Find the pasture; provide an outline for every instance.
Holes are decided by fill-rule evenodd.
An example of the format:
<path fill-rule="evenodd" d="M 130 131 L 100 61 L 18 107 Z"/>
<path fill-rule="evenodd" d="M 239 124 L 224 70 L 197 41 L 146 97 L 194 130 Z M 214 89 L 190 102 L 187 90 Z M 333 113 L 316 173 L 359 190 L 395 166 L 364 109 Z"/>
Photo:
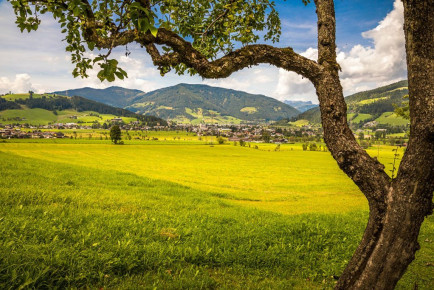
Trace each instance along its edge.
<path fill-rule="evenodd" d="M 339 275 L 358 244 L 367 220 L 367 203 L 357 187 L 341 172 L 328 152 L 303 151 L 300 144 L 282 145 L 280 151 L 273 151 L 275 145 L 263 144 L 257 149 L 232 145 L 209 145 L 204 140 L 178 144 L 161 141 L 125 141 L 126 145 L 114 146 L 105 141 L 90 141 L 68 140 L 44 140 L 40 143 L 14 142 L 0 143 L 0 262 L 0 288 L 38 287 L 168 288 L 236 288 L 321 289 L 334 287 L 334 275 Z M 421 249 L 398 287 L 407 290 L 417 284 L 420 289 L 431 289 L 434 284 L 432 272 L 434 222 L 432 217 L 424 223 L 420 239 Z M 393 162 L 393 147 L 382 146 L 369 151 L 390 169 Z"/>
<path fill-rule="evenodd" d="M 383 124 L 400 125 L 405 125 L 409 124 L 409 121 L 399 116 L 392 112 L 385 112 L 378 118 L 376 120 L 379 124 Z"/>

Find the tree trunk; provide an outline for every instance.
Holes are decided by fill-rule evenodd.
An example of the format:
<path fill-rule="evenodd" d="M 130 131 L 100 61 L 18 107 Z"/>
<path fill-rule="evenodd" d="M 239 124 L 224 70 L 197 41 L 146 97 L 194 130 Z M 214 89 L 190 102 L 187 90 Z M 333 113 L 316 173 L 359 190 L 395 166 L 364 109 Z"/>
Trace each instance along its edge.
<path fill-rule="evenodd" d="M 357 143 L 347 124 L 345 103 L 339 79 L 335 50 L 335 24 L 333 0 L 316 0 L 318 19 L 318 44 L 319 54 L 318 61 L 324 68 L 324 72 L 314 83 L 320 103 L 321 114 L 325 141 L 332 155 L 336 160 L 340 168 L 355 182 L 368 199 L 370 210 L 369 220 L 361 242 L 339 280 L 336 289 L 393 289 L 413 259 L 419 247 L 417 239 L 424 217 L 432 213 L 432 202 L 434 186 L 434 95 L 432 86 L 434 82 L 433 60 L 434 30 L 434 6 L 430 1 L 404 0 L 405 26 L 410 102 L 411 132 L 409 145 L 401 163 L 397 177 L 392 181 L 384 171 L 384 167 L 377 160 L 370 157 Z"/>

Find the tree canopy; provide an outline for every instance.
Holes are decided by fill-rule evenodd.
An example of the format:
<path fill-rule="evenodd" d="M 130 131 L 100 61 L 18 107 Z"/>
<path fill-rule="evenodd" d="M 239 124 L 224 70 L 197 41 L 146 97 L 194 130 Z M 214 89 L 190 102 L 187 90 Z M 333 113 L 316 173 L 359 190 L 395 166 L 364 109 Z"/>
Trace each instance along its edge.
<path fill-rule="evenodd" d="M 21 31 L 37 30 L 41 22 L 40 15 L 50 12 L 60 25 L 65 36 L 66 50 L 71 53 L 71 59 L 75 66 L 73 73 L 74 77 L 88 77 L 87 70 L 96 67 L 100 69 L 98 76 L 101 80 L 113 81 L 117 78 L 122 79 L 128 74 L 119 67 L 116 59 L 109 59 L 112 49 L 119 46 L 126 46 L 130 43 L 137 43 L 145 47 L 163 75 L 174 68 L 180 74 L 187 71 L 192 74 L 198 73 L 206 77 L 224 77 L 241 68 L 261 62 L 271 62 L 266 59 L 268 47 L 251 45 L 259 40 L 275 42 L 279 40 L 281 32 L 281 22 L 273 0 L 232 0 L 228 1 L 208 0 L 183 1 L 171 0 L 142 0 L 138 1 L 102 0 L 89 1 L 85 0 L 62 1 L 52 0 L 9 0 L 13 7 L 16 15 L 16 22 Z M 230 63 L 237 57 L 243 59 L 235 64 Z M 98 55 L 93 58 L 89 52 L 96 50 Z M 213 73 L 206 72 L 207 68 L 215 69 Z M 222 55 L 227 55 L 217 61 L 216 58 Z M 283 52 L 284 50 L 271 49 L 276 52 Z M 219 69 L 220 65 L 227 68 Z M 126 54 L 130 53 L 126 47 Z"/>

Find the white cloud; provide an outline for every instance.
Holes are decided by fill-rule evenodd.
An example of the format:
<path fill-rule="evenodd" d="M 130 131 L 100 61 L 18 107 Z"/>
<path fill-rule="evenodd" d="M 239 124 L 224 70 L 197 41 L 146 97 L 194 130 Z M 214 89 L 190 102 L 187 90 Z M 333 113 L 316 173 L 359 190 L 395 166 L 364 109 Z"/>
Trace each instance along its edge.
<path fill-rule="evenodd" d="M 364 47 L 360 45 L 354 46 L 348 53 L 342 52 L 338 52 L 338 61 L 342 68 L 342 72 L 340 75 L 344 89 L 347 94 L 353 93 L 364 89 L 387 84 L 406 78 L 406 70 L 405 41 L 403 29 L 403 5 L 401 1 L 397 0 L 394 3 L 394 9 L 373 29 L 363 33 L 362 36 L 373 41 L 373 47 Z"/>
<path fill-rule="evenodd" d="M 282 101 L 287 99 L 298 100 L 309 100 L 317 102 L 316 95 L 314 87 L 310 81 L 295 73 L 287 71 L 283 69 L 279 69 L 279 77 L 277 85 L 274 93 L 274 97 Z M 317 60 L 318 50 L 313 48 L 308 48 L 305 52 L 301 53 L 301 55 L 312 60 Z"/>
<path fill-rule="evenodd" d="M 405 42 L 403 28 L 403 6 L 401 0 L 395 0 L 394 5 L 394 9 L 373 29 L 362 33 L 362 36 L 367 39 L 371 39 L 373 43 L 373 47 L 368 46 L 356 45 L 348 52 L 338 51 L 337 60 L 342 69 L 340 76 L 345 96 L 360 91 L 370 89 L 398 81 L 406 78 Z M 314 88 L 308 80 L 302 78 L 294 73 L 288 72 L 284 70 L 279 70 L 279 80 L 274 95 L 277 99 L 294 99 L 309 100 L 317 102 L 317 99 Z M 317 49 L 310 48 L 301 54 L 312 59 L 317 59 Z"/>
<path fill-rule="evenodd" d="M 231 77 L 225 79 L 221 79 L 203 80 L 203 83 L 208 85 L 244 91 L 253 94 L 263 94 L 268 96 L 272 96 L 272 86 L 278 76 L 277 75 L 277 68 L 267 65 L 260 65 L 234 73 Z"/>
<path fill-rule="evenodd" d="M 13 80 L 8 79 L 10 78 L 4 77 L 0 77 L 0 93 L 6 93 L 11 92 L 15 93 L 22 92 L 27 92 L 31 90 L 37 92 L 42 92 L 34 87 L 36 86 L 32 84 L 30 75 L 26 74 L 17 74 Z"/>

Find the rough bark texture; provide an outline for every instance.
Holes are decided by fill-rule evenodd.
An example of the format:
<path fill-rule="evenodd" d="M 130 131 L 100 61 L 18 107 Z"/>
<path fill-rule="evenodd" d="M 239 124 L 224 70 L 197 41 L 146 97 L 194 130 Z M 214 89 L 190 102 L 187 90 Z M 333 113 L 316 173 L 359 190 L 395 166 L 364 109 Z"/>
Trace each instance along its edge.
<path fill-rule="evenodd" d="M 422 222 L 427 215 L 432 214 L 432 202 L 434 186 L 434 94 L 433 87 L 434 81 L 433 60 L 434 10 L 431 1 L 404 1 L 406 46 L 408 69 L 411 121 L 411 132 L 409 144 L 398 172 L 397 178 L 390 183 L 384 200 L 374 200 L 367 195 L 364 189 L 359 186 L 368 198 L 371 210 L 368 225 L 362 241 L 340 279 L 337 285 L 336 289 L 393 289 L 404 273 L 410 263 L 414 260 L 415 254 L 419 247 L 417 240 Z"/>

